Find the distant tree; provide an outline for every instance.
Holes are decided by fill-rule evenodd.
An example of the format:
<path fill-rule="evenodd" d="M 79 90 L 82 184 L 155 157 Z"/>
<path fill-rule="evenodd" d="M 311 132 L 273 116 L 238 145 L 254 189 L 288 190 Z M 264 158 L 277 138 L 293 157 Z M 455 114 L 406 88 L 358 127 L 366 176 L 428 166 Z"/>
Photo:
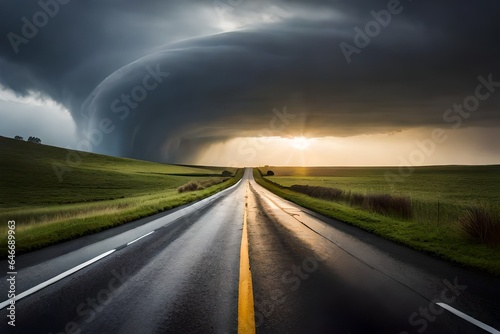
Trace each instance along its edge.
<path fill-rule="evenodd" d="M 231 177 L 232 175 L 232 173 L 226 170 L 225 170 L 221 173 L 223 177 Z"/>
<path fill-rule="evenodd" d="M 268 176 L 274 176 L 275 174 L 272 170 L 268 170 L 266 174 Z"/>
<path fill-rule="evenodd" d="M 15 136 L 15 139 L 18 140 L 24 140 L 22 136 Z"/>
<path fill-rule="evenodd" d="M 37 137 L 31 136 L 28 138 L 28 142 L 36 143 L 37 144 L 41 144 L 41 139 Z"/>

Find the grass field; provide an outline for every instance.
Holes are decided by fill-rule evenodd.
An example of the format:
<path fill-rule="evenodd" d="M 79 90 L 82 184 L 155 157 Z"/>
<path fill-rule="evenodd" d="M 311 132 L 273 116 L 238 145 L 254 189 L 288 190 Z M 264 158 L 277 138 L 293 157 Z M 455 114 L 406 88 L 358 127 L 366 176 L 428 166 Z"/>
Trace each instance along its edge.
<path fill-rule="evenodd" d="M 385 172 L 397 173 L 397 168 L 328 168 L 281 167 L 261 168 L 264 175 L 270 168 L 276 175 L 260 178 L 259 183 L 277 194 L 303 206 L 360 227 L 387 238 L 468 266 L 478 268 L 500 275 L 500 248 L 481 244 L 473 240 L 460 229 L 459 220 L 469 208 L 479 206 L 498 215 L 500 211 L 500 166 L 442 166 L 416 168 L 412 175 L 404 178 L 404 182 L 387 182 Z M 288 189 L 294 185 L 306 185 L 340 189 L 346 192 L 368 195 L 379 194 L 390 194 L 411 199 L 413 216 L 406 219 L 384 215 L 368 211 L 359 206 L 355 206 L 343 201 L 329 201 L 311 197 Z M 261 176 L 257 172 L 256 179 Z"/>
<path fill-rule="evenodd" d="M 472 206 L 481 206 L 500 213 L 500 166 L 440 166 L 416 168 L 412 175 L 404 178 L 404 182 L 388 182 L 385 177 L 386 172 L 398 173 L 396 168 L 339 168 L 321 167 L 317 168 L 291 167 L 272 168 L 276 175 L 268 179 L 285 187 L 289 187 L 293 185 L 304 185 L 330 187 L 361 194 L 389 194 L 409 197 L 412 201 L 414 212 L 413 221 L 424 223 L 438 224 L 443 223 L 455 223 L 466 208 Z M 266 169 L 261 169 L 266 173 Z"/>
<path fill-rule="evenodd" d="M 16 249 L 20 253 L 99 231 L 206 197 L 235 183 L 243 175 L 241 170 L 234 178 L 222 178 L 222 168 L 181 166 L 169 165 L 91 154 L 80 155 L 82 160 L 75 164 L 67 164 L 68 150 L 0 137 L 0 164 L 2 172 L 0 176 L 0 209 L 1 235 L 6 235 L 7 221 L 16 220 Z M 178 187 L 193 181 L 206 185 L 205 189 L 182 193 L 177 192 Z M 60 179 L 54 170 L 55 163 L 61 171 L 62 166 L 71 169 L 65 171 Z M 0 254 L 6 254 L 6 238 L 1 238 L 0 243 Z M 232 173 L 236 173 L 236 169 L 226 169 Z"/>

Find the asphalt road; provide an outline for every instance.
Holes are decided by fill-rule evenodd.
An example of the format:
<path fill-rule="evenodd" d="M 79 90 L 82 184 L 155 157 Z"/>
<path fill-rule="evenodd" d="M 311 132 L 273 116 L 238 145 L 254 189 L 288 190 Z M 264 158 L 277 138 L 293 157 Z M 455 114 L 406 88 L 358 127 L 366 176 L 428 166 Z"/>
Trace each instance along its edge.
<path fill-rule="evenodd" d="M 253 182 L 251 170 L 247 171 L 239 184 L 206 200 L 97 234 L 17 257 L 16 293 L 32 292 L 16 302 L 16 327 L 8 326 L 8 309 L 0 309 L 0 333 L 233 333 L 242 328 L 248 330 L 255 326 L 257 333 L 486 333 L 500 327 L 500 279 L 458 267 L 392 243 L 350 226 L 321 216 L 279 198 Z M 242 298 L 239 294 L 244 276 L 240 271 L 245 256 L 249 259 L 254 323 L 242 323 L 241 319 L 249 319 L 248 311 L 241 307 Z M 8 283 L 4 278 L 0 284 L 0 302 L 7 299 Z M 244 225 L 248 234 L 248 252 L 242 245 L 242 232 Z M 73 269 L 92 259 L 96 260 L 77 271 Z M 0 268 L 7 268 L 7 261 L 1 261 Z"/>

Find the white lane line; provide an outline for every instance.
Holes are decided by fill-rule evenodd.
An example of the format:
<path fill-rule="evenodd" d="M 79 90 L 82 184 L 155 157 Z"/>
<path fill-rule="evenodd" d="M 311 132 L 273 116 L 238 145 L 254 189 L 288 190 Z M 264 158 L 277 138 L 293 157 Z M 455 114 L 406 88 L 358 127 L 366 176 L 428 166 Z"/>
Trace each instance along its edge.
<path fill-rule="evenodd" d="M 16 295 L 15 300 L 16 302 L 58 281 L 88 266 L 93 263 L 98 261 L 103 258 L 115 252 L 115 249 L 113 249 L 79 265 L 60 274 L 26 291 Z M 1 303 L 0 304 L 0 310 L 6 307 L 10 304 L 10 299 Z"/>
<path fill-rule="evenodd" d="M 127 242 L 127 246 L 128 246 L 136 242 L 141 239 L 150 235 L 156 231 L 152 231 L 148 233 L 128 243 Z"/>
<path fill-rule="evenodd" d="M 500 332 L 494 328 L 483 323 L 458 310 L 444 303 L 436 303 L 436 304 L 452 313 L 469 322 L 473 324 L 490 333 L 499 334 Z"/>

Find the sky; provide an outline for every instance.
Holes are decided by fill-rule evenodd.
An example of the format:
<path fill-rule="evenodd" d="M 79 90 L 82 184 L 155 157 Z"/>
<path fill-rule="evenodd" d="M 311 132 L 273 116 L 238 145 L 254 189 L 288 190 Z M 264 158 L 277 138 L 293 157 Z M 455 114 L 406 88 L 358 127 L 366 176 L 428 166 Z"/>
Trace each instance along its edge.
<path fill-rule="evenodd" d="M 0 15 L 0 136 L 38 136 L 44 143 L 60 147 L 169 163 L 245 166 L 267 165 L 361 165 L 500 164 L 500 83 L 499 2 L 494 0 L 463 1 L 331 0 L 294 1 L 290 0 L 180 0 L 176 1 L 90 0 L 42 0 L 20 2 L 2 1 Z"/>

